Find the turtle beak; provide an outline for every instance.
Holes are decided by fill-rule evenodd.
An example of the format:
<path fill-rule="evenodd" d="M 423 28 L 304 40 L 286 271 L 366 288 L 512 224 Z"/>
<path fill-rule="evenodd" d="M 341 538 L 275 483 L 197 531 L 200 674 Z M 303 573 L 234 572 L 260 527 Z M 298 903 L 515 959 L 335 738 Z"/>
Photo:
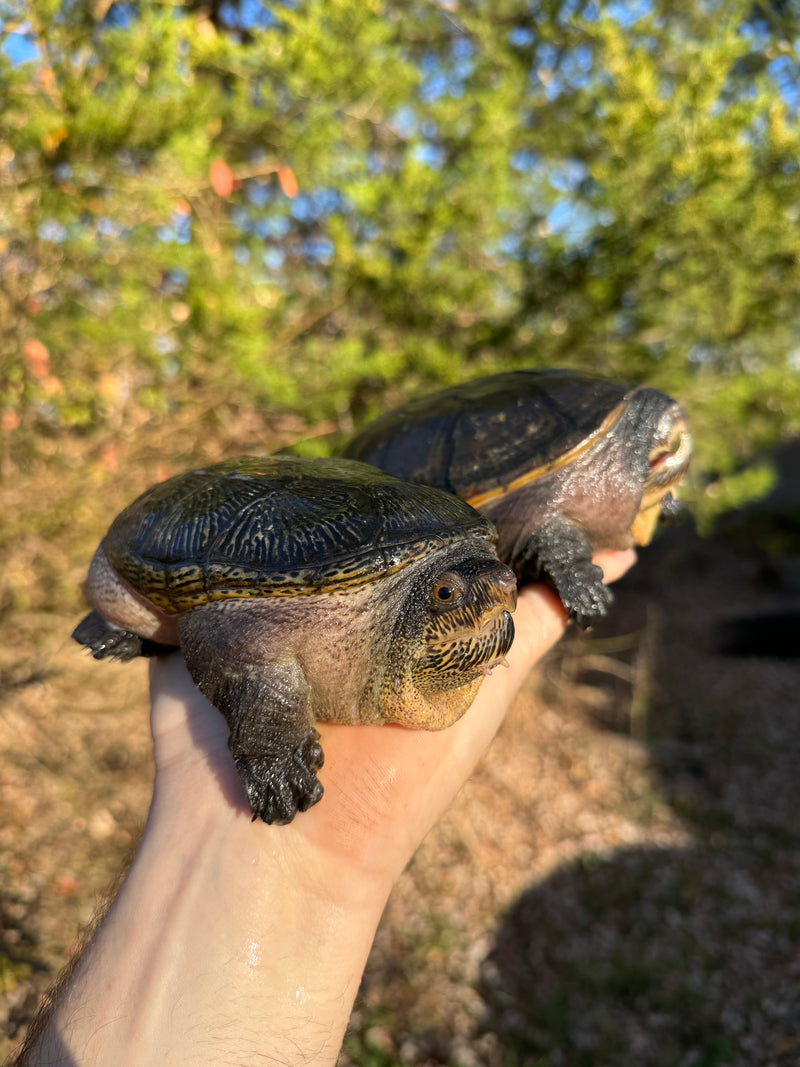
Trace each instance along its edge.
<path fill-rule="evenodd" d="M 502 610 L 512 612 L 516 609 L 517 595 L 517 583 L 516 576 L 513 570 L 507 566 L 502 565 L 497 568 L 494 578 L 493 584 L 496 602 Z"/>
<path fill-rule="evenodd" d="M 510 649 L 514 636 L 514 624 L 511 616 L 517 605 L 517 580 L 514 571 L 505 565 L 499 564 L 487 572 L 482 601 L 487 605 L 480 618 L 479 642 L 483 662 L 480 667 L 482 674 L 491 674 L 492 668 L 499 664 L 505 664 L 505 655 Z"/>
<path fill-rule="evenodd" d="M 681 480 L 687 470 L 692 450 L 692 440 L 680 407 L 676 404 L 670 407 L 660 421 L 654 437 L 649 457 L 649 474 L 646 480 L 646 485 L 657 484 L 669 487 Z"/>
<path fill-rule="evenodd" d="M 648 544 L 652 537 L 661 511 L 661 503 L 668 492 L 677 495 L 677 487 L 687 471 L 692 451 L 692 441 L 681 408 L 673 403 L 662 416 L 653 439 L 649 460 L 649 471 L 645 481 L 640 508 L 631 526 L 631 533 L 636 544 L 641 546 Z"/>

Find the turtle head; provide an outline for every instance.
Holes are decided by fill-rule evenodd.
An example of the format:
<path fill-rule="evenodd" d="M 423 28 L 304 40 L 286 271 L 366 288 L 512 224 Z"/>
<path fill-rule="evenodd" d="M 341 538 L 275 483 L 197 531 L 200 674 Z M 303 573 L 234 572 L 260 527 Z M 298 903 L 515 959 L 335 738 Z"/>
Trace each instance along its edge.
<path fill-rule="evenodd" d="M 514 626 L 511 616 L 516 604 L 516 580 L 513 570 L 499 562 L 487 541 L 480 548 L 456 558 L 435 558 L 415 586 L 405 624 L 395 636 L 394 711 L 389 718 L 404 725 L 436 730 L 451 725 L 465 712 L 474 698 L 481 681 L 496 666 L 503 663 L 514 637 Z M 413 626 L 407 625 L 410 617 L 414 619 Z"/>
<path fill-rule="evenodd" d="M 463 682 L 490 673 L 492 668 L 502 661 L 513 640 L 514 630 L 511 614 L 516 605 L 516 580 L 514 572 L 508 567 L 493 560 L 470 559 L 435 576 L 430 594 L 424 637 L 425 651 L 419 658 L 418 678 L 430 675 L 426 688 L 436 688 L 441 684 L 452 687 L 454 678 Z"/>

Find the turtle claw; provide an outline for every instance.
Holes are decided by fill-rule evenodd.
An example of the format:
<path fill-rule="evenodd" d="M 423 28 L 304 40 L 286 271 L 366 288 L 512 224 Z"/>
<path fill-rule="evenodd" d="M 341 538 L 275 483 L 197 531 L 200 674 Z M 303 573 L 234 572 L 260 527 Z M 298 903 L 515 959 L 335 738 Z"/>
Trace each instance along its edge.
<path fill-rule="evenodd" d="M 98 612 L 93 611 L 82 620 L 72 633 L 72 638 L 87 649 L 96 660 L 109 659 L 113 661 L 126 662 L 140 656 L 149 657 L 160 655 L 174 650 L 174 646 L 164 644 L 142 637 L 133 632 L 106 622 Z"/>
<path fill-rule="evenodd" d="M 297 813 L 306 811 L 320 800 L 323 794 L 323 787 L 315 774 L 325 761 L 323 751 L 318 741 L 319 735 L 316 730 L 312 730 L 306 740 L 296 747 L 279 756 L 256 757 L 236 756 L 236 768 L 245 785 L 253 819 L 259 818 L 267 824 L 286 824 L 292 821 Z"/>
<path fill-rule="evenodd" d="M 86 647 L 93 657 L 98 660 L 108 658 L 119 661 L 128 661 L 142 654 L 142 640 L 137 634 L 107 623 L 98 612 L 92 611 L 78 625 L 72 633 L 72 638 Z"/>
<path fill-rule="evenodd" d="M 485 665 L 480 668 L 482 674 L 488 677 L 491 677 L 494 670 L 497 666 L 509 667 L 509 663 L 505 656 L 502 656 Z"/>
<path fill-rule="evenodd" d="M 559 593 L 562 597 L 562 601 L 567 609 L 569 618 L 580 627 L 584 629 L 590 626 L 608 613 L 609 607 L 613 599 L 613 593 L 601 582 L 593 582 L 585 585 L 576 585 L 573 594 L 563 594 Z"/>

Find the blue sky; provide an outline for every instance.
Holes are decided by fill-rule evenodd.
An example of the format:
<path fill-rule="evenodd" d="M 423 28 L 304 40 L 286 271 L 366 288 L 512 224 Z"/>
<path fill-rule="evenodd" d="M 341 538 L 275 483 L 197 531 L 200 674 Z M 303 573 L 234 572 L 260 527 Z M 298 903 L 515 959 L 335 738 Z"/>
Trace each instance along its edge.
<path fill-rule="evenodd" d="M 33 36 L 25 23 L 21 23 L 16 31 L 8 34 L 0 47 L 2 51 L 15 65 L 36 59 L 38 55 L 38 50 L 34 42 Z"/>

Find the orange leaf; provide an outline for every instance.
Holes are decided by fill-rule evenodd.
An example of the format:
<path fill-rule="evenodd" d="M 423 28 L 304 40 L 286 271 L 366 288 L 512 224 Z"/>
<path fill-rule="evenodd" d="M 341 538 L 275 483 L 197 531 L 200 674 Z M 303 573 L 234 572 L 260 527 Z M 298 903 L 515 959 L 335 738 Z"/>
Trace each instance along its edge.
<path fill-rule="evenodd" d="M 213 189 L 220 197 L 227 198 L 230 196 L 234 188 L 235 179 L 232 170 L 224 160 L 214 160 L 211 164 L 209 170 L 209 176 L 211 185 Z"/>
<path fill-rule="evenodd" d="M 70 873 L 65 873 L 56 879 L 54 887 L 57 894 L 64 896 L 72 895 L 79 889 L 79 884 L 75 876 Z"/>
<path fill-rule="evenodd" d="M 296 178 L 291 168 L 286 164 L 280 163 L 277 168 L 277 174 L 280 185 L 283 192 L 288 198 L 293 198 L 297 196 L 299 188 Z"/>
<path fill-rule="evenodd" d="M 19 427 L 21 421 L 18 413 L 14 410 L 10 408 L 5 408 L 0 417 L 0 428 L 7 432 L 11 432 L 15 430 Z"/>
<path fill-rule="evenodd" d="M 99 377 L 97 381 L 97 391 L 99 395 L 106 404 L 114 406 L 118 404 L 123 397 L 125 392 L 124 383 L 120 375 L 110 372 L 104 372 Z"/>
<path fill-rule="evenodd" d="M 53 375 L 47 375 L 41 379 L 42 389 L 46 396 L 53 396 L 59 393 L 63 392 L 63 385 L 59 378 Z"/>
<path fill-rule="evenodd" d="M 56 91 L 56 81 L 53 69 L 48 66 L 40 66 L 35 74 L 34 81 L 46 89 L 47 92 L 52 93 Z"/>
<path fill-rule="evenodd" d="M 109 442 L 102 449 L 99 460 L 99 466 L 103 469 L 110 472 L 117 470 L 118 466 L 118 447 L 115 442 Z"/>
<path fill-rule="evenodd" d="M 25 342 L 23 353 L 28 368 L 33 376 L 40 380 L 46 378 L 50 372 L 50 359 L 47 347 L 39 340 L 34 337 Z"/>

